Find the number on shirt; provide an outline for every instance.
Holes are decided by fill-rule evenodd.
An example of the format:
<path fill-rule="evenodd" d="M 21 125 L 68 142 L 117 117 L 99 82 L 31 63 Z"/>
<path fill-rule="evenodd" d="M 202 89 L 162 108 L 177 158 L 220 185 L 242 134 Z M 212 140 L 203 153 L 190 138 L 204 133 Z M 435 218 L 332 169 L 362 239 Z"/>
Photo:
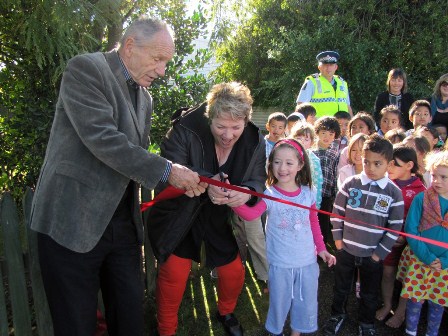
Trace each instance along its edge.
<path fill-rule="evenodd" d="M 356 208 L 360 206 L 361 202 L 360 202 L 362 195 L 362 191 L 359 189 L 352 189 L 349 191 L 349 195 L 350 197 L 348 201 L 348 205 L 352 207 L 352 208 Z"/>

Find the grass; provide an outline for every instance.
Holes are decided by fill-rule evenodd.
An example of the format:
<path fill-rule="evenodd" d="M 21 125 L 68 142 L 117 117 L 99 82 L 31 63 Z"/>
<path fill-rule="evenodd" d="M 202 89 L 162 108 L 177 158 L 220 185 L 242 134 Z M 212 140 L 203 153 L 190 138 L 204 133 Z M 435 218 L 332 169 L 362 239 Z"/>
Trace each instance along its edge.
<path fill-rule="evenodd" d="M 216 280 L 211 278 L 209 269 L 204 267 L 193 272 L 188 282 L 182 303 L 178 314 L 179 320 L 177 336 L 202 336 L 206 335 L 217 336 L 222 336 L 226 335 L 221 325 L 215 317 L 217 309 L 217 285 Z M 257 280 L 251 264 L 246 262 L 246 277 L 244 285 L 235 310 L 235 314 L 239 320 L 244 329 L 245 335 L 249 336 L 258 334 L 263 330 L 269 302 L 269 294 L 263 294 L 263 289 Z M 148 317 L 150 330 L 156 327 L 154 298 L 150 297 L 148 303 Z"/>

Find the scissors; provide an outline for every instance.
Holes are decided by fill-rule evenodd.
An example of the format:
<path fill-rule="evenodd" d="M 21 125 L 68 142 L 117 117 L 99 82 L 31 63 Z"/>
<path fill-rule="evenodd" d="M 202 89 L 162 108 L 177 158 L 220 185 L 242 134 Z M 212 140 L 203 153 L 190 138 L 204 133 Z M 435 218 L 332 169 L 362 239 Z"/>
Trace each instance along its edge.
<path fill-rule="evenodd" d="M 225 177 L 225 173 L 223 172 L 219 172 L 220 180 L 221 182 L 225 183 L 226 179 Z M 226 192 L 227 192 L 227 189 L 226 188 L 222 188 L 223 191 Z"/>

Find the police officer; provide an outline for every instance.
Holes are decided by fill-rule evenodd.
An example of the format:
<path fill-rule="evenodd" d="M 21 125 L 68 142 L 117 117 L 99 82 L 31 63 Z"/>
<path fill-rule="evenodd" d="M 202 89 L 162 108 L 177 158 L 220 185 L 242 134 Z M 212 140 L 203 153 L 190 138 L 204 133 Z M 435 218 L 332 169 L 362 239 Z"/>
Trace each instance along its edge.
<path fill-rule="evenodd" d="M 344 111 L 348 112 L 353 116 L 350 101 L 347 82 L 339 76 L 334 74 L 338 68 L 337 62 L 340 56 L 336 51 L 322 51 L 316 57 L 318 64 L 319 74 L 315 74 L 307 76 L 296 101 L 298 105 L 307 101 L 314 106 L 317 112 L 316 117 L 328 116 L 332 116 L 339 111 Z"/>

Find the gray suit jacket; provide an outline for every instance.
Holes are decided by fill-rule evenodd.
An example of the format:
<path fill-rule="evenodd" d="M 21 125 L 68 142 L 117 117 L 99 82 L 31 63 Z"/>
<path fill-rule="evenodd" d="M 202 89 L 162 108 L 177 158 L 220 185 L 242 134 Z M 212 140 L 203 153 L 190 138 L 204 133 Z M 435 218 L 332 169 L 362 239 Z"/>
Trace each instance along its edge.
<path fill-rule="evenodd" d="M 86 252 L 91 250 L 98 242 L 111 219 L 131 179 L 149 189 L 153 189 L 159 181 L 166 167 L 167 160 L 151 153 L 146 150 L 151 123 L 152 99 L 146 89 L 140 88 L 137 100 L 137 112 L 133 107 L 121 65 L 116 50 L 109 53 L 96 53 L 80 55 L 70 60 L 64 73 L 54 119 L 44 161 L 34 196 L 31 214 L 31 229 L 48 235 L 61 245 L 77 252 Z M 143 241 L 143 228 L 138 201 L 133 202 L 133 220 L 137 227 L 138 240 Z M 137 187 L 133 189 L 133 200 L 139 200 Z"/>

